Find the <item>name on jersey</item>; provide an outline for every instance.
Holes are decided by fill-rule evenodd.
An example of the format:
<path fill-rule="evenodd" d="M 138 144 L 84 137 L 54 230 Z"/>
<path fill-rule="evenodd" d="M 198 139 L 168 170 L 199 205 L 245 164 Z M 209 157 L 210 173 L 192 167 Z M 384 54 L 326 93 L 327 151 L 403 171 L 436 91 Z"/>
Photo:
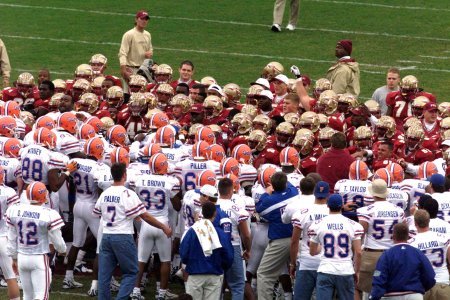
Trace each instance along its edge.
<path fill-rule="evenodd" d="M 419 243 L 418 244 L 418 249 L 423 250 L 429 249 L 432 248 L 439 248 L 439 244 L 438 241 L 427 241 L 429 242 Z"/>
<path fill-rule="evenodd" d="M 206 163 L 191 163 L 190 166 L 191 169 L 202 169 L 202 170 L 207 168 L 206 165 Z"/>
<path fill-rule="evenodd" d="M 41 150 L 36 148 L 29 148 L 28 151 L 29 154 L 32 154 L 41 155 Z"/>
<path fill-rule="evenodd" d="M 166 156 L 168 160 L 173 160 L 171 161 L 175 160 L 175 155 L 170 153 L 164 153 Z"/>
<path fill-rule="evenodd" d="M 88 173 L 91 172 L 92 168 L 92 167 L 80 164 L 78 164 L 78 170 Z"/>
<path fill-rule="evenodd" d="M 441 203 L 441 207 L 440 210 L 449 210 L 450 208 L 450 203 Z"/>
<path fill-rule="evenodd" d="M 438 233 L 446 234 L 447 232 L 446 228 L 444 227 L 430 227 L 430 231 Z"/>
<path fill-rule="evenodd" d="M 39 219 L 40 217 L 40 213 L 37 212 L 25 211 L 22 213 L 22 217 L 25 218 Z"/>
<path fill-rule="evenodd" d="M 161 187 L 163 188 L 165 187 L 165 183 L 164 181 L 152 180 L 148 180 L 142 179 L 142 185 L 145 186 Z"/>
<path fill-rule="evenodd" d="M 8 166 L 9 165 L 9 161 L 5 160 L 0 160 L 0 165 L 3 166 Z"/>
<path fill-rule="evenodd" d="M 388 198 L 391 199 L 403 199 L 403 197 L 401 193 L 397 193 L 393 192 L 395 193 L 389 193 Z"/>
<path fill-rule="evenodd" d="M 314 214 L 309 216 L 309 220 L 312 221 L 320 220 L 328 215 L 324 214 Z"/>
<path fill-rule="evenodd" d="M 399 215 L 397 211 L 378 211 L 377 216 L 378 217 L 382 217 L 380 218 L 387 217 L 399 217 Z"/>
<path fill-rule="evenodd" d="M 348 186 L 348 190 L 346 185 L 345 187 L 344 185 L 344 192 L 348 192 L 365 193 L 366 191 L 366 187 L 362 186 Z"/>
<path fill-rule="evenodd" d="M 331 223 L 327 224 L 328 231 L 329 230 L 343 230 L 343 223 Z"/>
<path fill-rule="evenodd" d="M 115 203 L 119 203 L 120 201 L 120 197 L 118 196 L 104 196 L 104 200 L 103 200 L 104 202 Z"/>

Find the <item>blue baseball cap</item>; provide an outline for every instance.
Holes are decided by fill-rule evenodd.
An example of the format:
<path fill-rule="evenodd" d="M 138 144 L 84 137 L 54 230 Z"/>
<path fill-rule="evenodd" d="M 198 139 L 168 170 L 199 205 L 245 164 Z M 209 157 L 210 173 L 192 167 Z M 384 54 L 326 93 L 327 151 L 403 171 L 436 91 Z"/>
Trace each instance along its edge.
<path fill-rule="evenodd" d="M 341 208 L 343 204 L 343 200 L 341 195 L 339 194 L 333 194 L 328 198 L 327 205 L 330 209 L 339 209 Z"/>
<path fill-rule="evenodd" d="M 324 181 L 319 181 L 315 186 L 314 192 L 314 196 L 317 198 L 327 198 L 330 192 L 330 187 L 328 183 Z"/>
<path fill-rule="evenodd" d="M 434 186 L 440 186 L 444 187 L 445 185 L 445 177 L 443 175 L 439 174 L 433 174 L 429 179 L 428 181 Z"/>

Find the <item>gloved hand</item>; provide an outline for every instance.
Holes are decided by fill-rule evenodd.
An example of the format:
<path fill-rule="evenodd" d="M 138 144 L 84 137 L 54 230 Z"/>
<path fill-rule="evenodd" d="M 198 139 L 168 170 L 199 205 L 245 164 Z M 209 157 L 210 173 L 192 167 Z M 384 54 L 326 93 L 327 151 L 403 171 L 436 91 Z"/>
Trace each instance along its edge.
<path fill-rule="evenodd" d="M 78 163 L 76 161 L 72 160 L 71 161 L 70 160 L 66 166 L 67 171 L 70 173 L 71 173 L 75 172 L 78 168 Z"/>
<path fill-rule="evenodd" d="M 299 78 L 301 77 L 301 73 L 298 67 L 294 65 L 292 65 L 290 69 L 291 73 L 295 76 L 297 77 L 295 78 Z"/>

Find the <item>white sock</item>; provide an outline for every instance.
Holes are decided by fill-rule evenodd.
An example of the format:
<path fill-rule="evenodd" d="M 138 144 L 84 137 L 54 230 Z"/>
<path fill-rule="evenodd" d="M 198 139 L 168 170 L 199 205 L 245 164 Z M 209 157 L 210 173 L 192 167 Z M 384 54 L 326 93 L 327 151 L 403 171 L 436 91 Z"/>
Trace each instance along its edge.
<path fill-rule="evenodd" d="M 98 280 L 92 280 L 91 289 L 98 289 Z"/>
<path fill-rule="evenodd" d="M 160 282 L 157 281 L 156 284 L 156 292 L 158 295 L 160 288 Z"/>
<path fill-rule="evenodd" d="M 73 275 L 73 270 L 66 270 L 66 275 L 65 277 L 69 279 L 73 279 L 74 278 Z"/>
<path fill-rule="evenodd" d="M 256 290 L 257 283 L 257 279 L 256 278 L 252 278 L 251 282 L 251 286 L 253 290 Z"/>
<path fill-rule="evenodd" d="M 86 254 L 86 252 L 82 250 L 79 250 L 77 256 L 76 260 L 76 264 L 82 263 L 80 262 L 83 261 L 84 257 Z"/>
<path fill-rule="evenodd" d="M 138 287 L 134 287 L 133 289 L 133 293 L 139 293 L 140 295 L 140 288 Z"/>
<path fill-rule="evenodd" d="M 292 292 L 288 292 L 286 293 L 285 291 L 284 295 L 284 299 L 287 300 L 292 300 L 293 295 Z"/>
<path fill-rule="evenodd" d="M 175 254 L 173 259 L 172 262 L 172 268 L 180 267 L 181 259 L 179 254 Z"/>

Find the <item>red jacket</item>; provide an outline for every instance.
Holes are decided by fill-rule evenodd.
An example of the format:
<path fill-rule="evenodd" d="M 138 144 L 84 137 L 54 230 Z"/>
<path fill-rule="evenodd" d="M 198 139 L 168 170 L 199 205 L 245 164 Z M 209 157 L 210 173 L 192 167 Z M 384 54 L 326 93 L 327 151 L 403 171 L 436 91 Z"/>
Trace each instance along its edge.
<path fill-rule="evenodd" d="M 349 169 L 352 162 L 356 159 L 350 155 L 347 150 L 337 149 L 332 147 L 329 151 L 325 153 L 318 159 L 316 171 L 321 175 L 323 181 L 328 182 L 330 186 L 330 190 L 333 190 L 335 183 L 339 180 L 344 179 L 348 179 Z"/>

